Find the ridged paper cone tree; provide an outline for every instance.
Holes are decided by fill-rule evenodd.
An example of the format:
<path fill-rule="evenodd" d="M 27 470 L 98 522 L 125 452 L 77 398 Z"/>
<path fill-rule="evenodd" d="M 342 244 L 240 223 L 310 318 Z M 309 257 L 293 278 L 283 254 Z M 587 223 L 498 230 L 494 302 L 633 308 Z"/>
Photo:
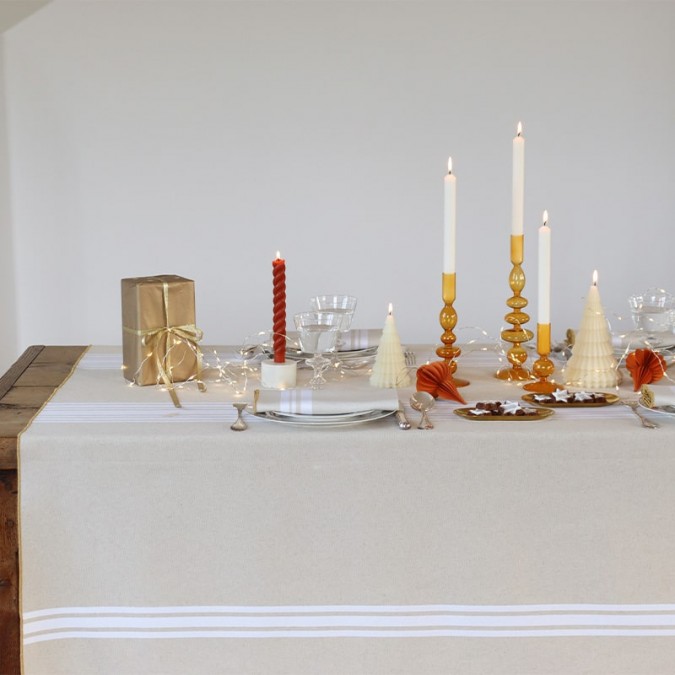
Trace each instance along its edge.
<path fill-rule="evenodd" d="M 597 283 L 597 271 L 593 271 L 593 283 L 588 293 L 580 328 L 577 335 L 570 359 L 565 370 L 565 380 L 568 385 L 586 388 L 604 388 L 617 386 L 619 379 L 618 365 L 613 353 L 611 337 L 600 299 Z"/>
<path fill-rule="evenodd" d="M 386 388 L 404 387 L 410 385 L 411 381 L 406 367 L 404 354 L 394 320 L 392 310 L 391 303 L 380 340 L 370 380 L 370 384 L 375 387 Z"/>

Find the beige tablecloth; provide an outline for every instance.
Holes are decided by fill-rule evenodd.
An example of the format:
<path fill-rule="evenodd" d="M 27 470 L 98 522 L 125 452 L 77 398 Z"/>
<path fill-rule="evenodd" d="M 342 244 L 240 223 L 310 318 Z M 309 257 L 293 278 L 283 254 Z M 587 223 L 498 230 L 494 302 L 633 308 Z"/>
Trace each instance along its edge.
<path fill-rule="evenodd" d="M 458 404 L 440 401 L 431 413 L 434 431 L 400 431 L 392 418 L 336 429 L 298 428 L 248 416 L 249 431 L 232 433 L 231 388 L 215 382 L 204 395 L 188 384 L 179 391 L 184 408 L 174 409 L 165 391 L 129 386 L 121 377 L 119 350 L 93 348 L 20 440 L 20 503 L 24 666 L 26 674 L 89 673 L 266 673 L 416 673 L 672 673 L 675 656 L 675 418 L 648 413 L 662 425 L 657 431 L 644 430 L 628 408 L 618 405 L 596 410 L 565 410 L 537 423 L 465 421 L 451 412 Z M 460 374 L 473 382 L 463 393 L 469 401 L 520 397 L 519 388 L 490 377 L 498 364 L 496 354 L 466 351 L 460 359 Z M 350 387 L 358 381 L 352 372 L 346 375 Z M 418 363 L 431 351 L 419 350 Z"/>

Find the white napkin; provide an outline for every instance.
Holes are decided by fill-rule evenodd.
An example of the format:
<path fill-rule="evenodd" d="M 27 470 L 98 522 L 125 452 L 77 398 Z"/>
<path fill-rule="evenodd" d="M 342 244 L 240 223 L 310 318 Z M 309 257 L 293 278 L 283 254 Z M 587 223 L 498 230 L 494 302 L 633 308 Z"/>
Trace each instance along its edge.
<path fill-rule="evenodd" d="M 382 332 L 382 329 L 352 329 L 340 335 L 341 344 L 339 346 L 338 351 L 351 351 L 365 349 L 378 346 Z M 295 346 L 299 348 L 298 332 L 290 331 L 286 334 Z"/>
<path fill-rule="evenodd" d="M 325 389 L 316 390 L 299 388 L 283 390 L 256 390 L 253 405 L 255 413 L 268 411 L 298 414 L 334 414 L 375 410 L 396 410 L 398 406 L 398 397 L 396 389 L 382 389 L 365 386 L 345 386 L 337 387 L 328 385 Z"/>
<path fill-rule="evenodd" d="M 353 329 L 339 336 L 342 342 L 338 351 L 349 351 L 369 348 L 378 346 L 381 338 L 382 329 Z"/>

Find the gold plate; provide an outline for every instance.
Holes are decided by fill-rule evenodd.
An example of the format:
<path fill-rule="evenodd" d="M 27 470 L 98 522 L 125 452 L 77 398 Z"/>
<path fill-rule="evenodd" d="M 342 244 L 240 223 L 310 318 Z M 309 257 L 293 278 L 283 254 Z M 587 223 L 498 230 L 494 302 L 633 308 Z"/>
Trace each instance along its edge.
<path fill-rule="evenodd" d="M 521 416 L 513 415 L 474 415 L 469 412 L 476 408 L 460 408 L 454 410 L 454 413 L 466 419 L 481 421 L 533 421 L 543 419 L 553 414 L 554 410 L 538 408 L 532 408 L 530 409 L 536 411 L 536 415 L 525 415 Z"/>
<path fill-rule="evenodd" d="M 606 398 L 606 402 L 575 402 L 571 403 L 559 402 L 543 402 L 537 401 L 533 398 L 538 394 L 527 394 L 522 396 L 522 399 L 532 404 L 549 408 L 570 408 L 593 407 L 601 407 L 614 404 L 620 399 L 616 394 L 602 393 Z M 590 393 L 601 393 L 599 392 L 587 392 Z"/>

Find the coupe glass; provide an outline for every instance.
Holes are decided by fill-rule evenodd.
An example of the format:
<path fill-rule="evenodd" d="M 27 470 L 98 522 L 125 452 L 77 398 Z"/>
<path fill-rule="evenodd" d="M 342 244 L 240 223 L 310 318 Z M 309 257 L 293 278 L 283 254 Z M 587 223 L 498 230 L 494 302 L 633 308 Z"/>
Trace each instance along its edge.
<path fill-rule="evenodd" d="M 662 289 L 649 289 L 643 293 L 631 296 L 628 300 L 635 328 L 646 335 L 646 341 L 656 346 L 672 340 L 675 329 L 675 296 Z"/>
<path fill-rule="evenodd" d="M 323 356 L 323 354 L 334 350 L 340 326 L 343 319 L 343 315 L 331 312 L 312 311 L 294 314 L 294 321 L 299 334 L 299 340 L 302 351 L 313 354 L 312 358 L 306 359 L 306 363 L 313 368 L 313 375 L 308 384 L 315 390 L 327 382 L 323 374 L 331 361 Z"/>
<path fill-rule="evenodd" d="M 311 298 L 311 306 L 313 310 L 330 312 L 340 316 L 341 320 L 339 330 L 339 334 L 349 332 L 357 303 L 357 297 L 346 295 L 318 295 Z M 338 351 L 342 343 L 341 336 L 338 334 L 337 347 Z"/>

